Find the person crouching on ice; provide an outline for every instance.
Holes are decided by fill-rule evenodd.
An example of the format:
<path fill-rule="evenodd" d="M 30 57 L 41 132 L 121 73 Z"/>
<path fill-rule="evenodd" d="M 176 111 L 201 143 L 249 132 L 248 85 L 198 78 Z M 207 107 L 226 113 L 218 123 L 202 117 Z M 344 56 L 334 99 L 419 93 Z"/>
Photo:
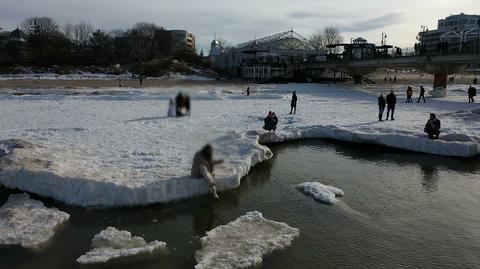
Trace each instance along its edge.
<path fill-rule="evenodd" d="M 213 160 L 213 149 L 211 145 L 207 144 L 203 149 L 196 153 L 194 157 L 191 172 L 191 176 L 195 178 L 202 178 L 206 180 L 210 187 L 214 198 L 219 198 L 217 194 L 214 179 L 215 175 L 213 171 L 215 165 L 223 163 L 223 160 Z"/>
<path fill-rule="evenodd" d="M 266 131 L 271 131 L 275 132 L 278 121 L 278 119 L 273 111 L 269 111 L 268 115 L 264 120 L 264 124 L 263 129 L 268 130 Z"/>
<path fill-rule="evenodd" d="M 439 137 L 440 130 L 441 126 L 440 120 L 437 119 L 435 114 L 431 113 L 433 114 L 430 114 L 430 118 L 427 122 L 425 126 L 424 130 L 428 135 L 429 139 L 438 139 Z"/>

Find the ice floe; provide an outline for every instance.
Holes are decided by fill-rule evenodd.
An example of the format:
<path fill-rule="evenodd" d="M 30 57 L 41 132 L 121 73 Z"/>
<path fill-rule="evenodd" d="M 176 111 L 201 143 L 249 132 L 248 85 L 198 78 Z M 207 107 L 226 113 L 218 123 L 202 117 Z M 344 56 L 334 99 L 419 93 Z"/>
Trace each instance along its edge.
<path fill-rule="evenodd" d="M 12 194 L 4 205 L 0 209 L 0 245 L 21 245 L 22 247 L 29 248 L 37 247 L 51 239 L 54 235 L 56 227 L 69 220 L 70 215 L 55 208 L 48 208 L 44 206 L 42 202 L 36 200 L 30 199 L 28 194 Z"/>
<path fill-rule="evenodd" d="M 77 259 L 77 262 L 81 264 L 94 264 L 105 263 L 117 259 L 124 258 L 146 254 L 150 254 L 167 250 L 165 242 L 157 241 L 157 240 L 147 243 L 143 238 L 136 236 L 132 236 L 130 232 L 119 230 L 113 227 L 108 227 L 108 228 L 95 235 L 91 242 L 92 249 L 88 252 Z"/>
<path fill-rule="evenodd" d="M 299 184 L 295 186 L 298 190 L 307 195 L 312 197 L 316 201 L 327 204 L 333 204 L 339 201 L 335 197 L 343 197 L 344 193 L 341 189 L 331 186 L 323 184 L 319 182 L 304 182 L 306 183 Z"/>
<path fill-rule="evenodd" d="M 169 202 L 209 193 L 205 181 L 189 177 L 193 154 L 207 143 L 214 144 L 216 158 L 224 159 L 225 163 L 215 168 L 217 187 L 220 191 L 238 187 L 242 179 L 255 164 L 272 157 L 271 151 L 263 145 L 302 139 L 332 139 L 352 142 L 374 144 L 405 150 L 446 156 L 471 157 L 480 154 L 480 128 L 478 124 L 478 105 L 428 98 L 426 104 L 406 104 L 399 98 L 394 121 L 377 122 L 377 98 L 373 94 L 343 86 L 308 84 L 256 85 L 251 87 L 251 96 L 245 96 L 243 85 L 204 85 L 174 88 L 121 89 L 122 94 L 112 94 L 120 89 L 98 90 L 101 95 L 56 95 L 51 92 L 33 98 L 0 95 L 0 137 L 17 139 L 28 142 L 27 146 L 18 147 L 8 143 L 0 147 L 0 183 L 10 188 L 16 188 L 52 198 L 72 205 L 116 207 Z M 192 117 L 174 118 L 166 116 L 168 100 L 181 90 L 192 96 Z M 442 122 L 442 132 L 439 140 L 429 140 L 422 129 L 432 110 Z M 279 124 L 275 134 L 262 131 L 263 119 L 269 110 L 277 112 Z M 288 115 L 292 88 L 298 91 L 298 111 L 296 115 Z M 83 89 L 89 93 L 95 89 Z"/>
<path fill-rule="evenodd" d="M 240 217 L 234 221 L 227 224 L 219 226 L 208 232 L 200 240 L 202 248 L 196 252 L 195 257 L 198 263 L 195 267 L 196 269 L 219 268 L 226 269 L 259 267 L 262 263 L 262 257 L 276 250 L 283 249 L 289 246 L 292 242 L 300 233 L 298 229 L 290 227 L 287 224 L 270 220 L 264 218 L 260 212 L 254 211 Z"/>

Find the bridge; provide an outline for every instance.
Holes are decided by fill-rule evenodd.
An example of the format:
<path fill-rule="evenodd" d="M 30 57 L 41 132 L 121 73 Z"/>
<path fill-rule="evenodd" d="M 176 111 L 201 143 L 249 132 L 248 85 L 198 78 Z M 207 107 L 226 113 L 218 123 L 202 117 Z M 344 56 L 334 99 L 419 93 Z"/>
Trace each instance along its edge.
<path fill-rule="evenodd" d="M 456 54 L 443 54 L 423 55 L 388 57 L 383 57 L 360 60 L 332 59 L 324 61 L 306 62 L 299 64 L 296 68 L 296 70 L 306 74 L 311 74 L 317 70 L 329 69 L 346 73 L 352 76 L 356 83 L 361 83 L 364 76 L 375 71 L 380 68 L 400 68 L 411 67 L 426 73 L 434 74 L 434 89 L 442 90 L 441 88 L 446 89 L 448 75 L 464 71 L 470 64 L 480 64 L 480 53 L 460 53 Z"/>

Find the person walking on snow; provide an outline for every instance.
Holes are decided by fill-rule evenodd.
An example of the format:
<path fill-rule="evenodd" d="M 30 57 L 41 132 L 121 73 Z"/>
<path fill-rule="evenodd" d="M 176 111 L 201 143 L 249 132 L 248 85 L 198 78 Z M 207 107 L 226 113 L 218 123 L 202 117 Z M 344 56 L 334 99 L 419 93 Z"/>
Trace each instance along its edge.
<path fill-rule="evenodd" d="M 408 86 L 406 93 L 407 96 L 406 103 L 411 103 L 413 102 L 412 98 L 413 92 L 413 90 L 411 86 Z"/>
<path fill-rule="evenodd" d="M 396 96 L 393 91 L 392 89 L 389 94 L 388 94 L 386 98 L 387 108 L 387 114 L 386 119 L 387 121 L 391 111 L 391 120 L 394 120 L 394 114 L 396 102 Z"/>
<path fill-rule="evenodd" d="M 430 118 L 427 122 L 425 126 L 424 131 L 428 134 L 428 138 L 431 139 L 438 139 L 439 137 L 440 130 L 441 126 L 440 120 L 437 119 L 435 114 L 431 113 L 430 116 Z"/>
<path fill-rule="evenodd" d="M 383 121 L 383 114 L 385 109 L 386 103 L 386 101 L 383 95 L 384 94 L 380 94 L 380 96 L 378 98 L 379 116 L 378 114 L 379 120 L 379 121 Z"/>
<path fill-rule="evenodd" d="M 297 98 L 296 91 L 293 91 L 291 103 L 291 110 L 289 114 L 292 114 L 292 110 L 294 115 L 296 112 Z"/>
<path fill-rule="evenodd" d="M 246 95 L 249 96 L 250 94 L 250 87 L 247 87 L 246 91 Z"/>
<path fill-rule="evenodd" d="M 214 165 L 220 164 L 224 162 L 223 160 L 213 160 L 213 149 L 211 145 L 207 144 L 204 148 L 195 154 L 191 170 L 191 176 L 195 178 L 202 178 L 206 180 L 210 187 L 214 198 L 218 199 L 219 197 L 216 191 L 216 185 L 214 180 L 215 176 L 214 171 Z"/>
<path fill-rule="evenodd" d="M 423 103 L 427 102 L 426 101 L 425 98 L 424 94 L 425 96 L 425 90 L 423 86 L 420 86 L 420 92 L 419 97 L 417 101 L 417 103 L 419 103 L 421 99 L 422 97 L 423 99 Z"/>
<path fill-rule="evenodd" d="M 476 89 L 477 88 L 470 86 L 468 90 L 468 101 L 469 99 L 468 103 L 474 103 L 475 99 L 474 101 L 474 96 L 476 96 Z"/>

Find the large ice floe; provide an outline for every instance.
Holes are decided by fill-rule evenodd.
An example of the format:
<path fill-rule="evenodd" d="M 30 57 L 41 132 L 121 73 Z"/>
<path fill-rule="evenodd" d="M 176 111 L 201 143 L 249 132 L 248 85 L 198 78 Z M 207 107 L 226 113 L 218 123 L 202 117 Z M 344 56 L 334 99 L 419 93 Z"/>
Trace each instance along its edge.
<path fill-rule="evenodd" d="M 67 94 L 64 89 L 57 89 L 63 94 L 55 94 L 56 89 L 49 89 L 48 94 L 31 96 L 0 95 L 0 139 L 15 139 L 0 141 L 0 183 L 10 188 L 16 188 L 75 205 L 112 207 L 164 203 L 206 194 L 210 191 L 204 180 L 191 178 L 190 171 L 194 154 L 207 143 L 213 144 L 215 158 L 225 160 L 224 164 L 215 167 L 217 189 L 221 191 L 238 187 L 242 179 L 252 167 L 272 156 L 270 149 L 264 145 L 294 140 L 325 138 L 352 142 L 374 144 L 405 150 L 446 156 L 471 157 L 480 154 L 480 134 L 478 105 L 443 99 L 427 99 L 427 104 L 405 104 L 400 95 L 395 114 L 395 121 L 377 122 L 377 95 L 342 86 L 309 84 L 251 85 L 251 96 L 246 96 L 239 85 L 202 84 L 188 89 L 178 87 L 133 89 L 96 89 L 100 95 Z M 176 118 L 166 117 L 168 102 L 179 90 L 192 96 L 192 113 L 190 117 Z M 432 111 L 442 122 L 442 132 L 439 140 L 429 140 L 422 129 Z M 276 112 L 279 118 L 278 131 L 269 133 L 262 130 L 263 120 L 269 110 Z M 292 90 L 297 90 L 298 106 L 297 115 L 288 115 Z"/>
<path fill-rule="evenodd" d="M 338 202 L 337 197 L 343 197 L 345 193 L 341 189 L 331 186 L 323 184 L 319 182 L 304 182 L 306 183 L 299 184 L 295 186 L 298 190 L 307 195 L 312 197 L 316 201 L 327 204 L 333 204 Z"/>
<path fill-rule="evenodd" d="M 26 248 L 31 248 L 38 247 L 50 240 L 54 235 L 56 227 L 69 220 L 70 215 L 55 208 L 48 208 L 44 206 L 42 202 L 36 200 L 30 199 L 28 194 L 12 194 L 4 205 L 0 209 L 0 245 L 20 245 Z"/>
<path fill-rule="evenodd" d="M 113 227 L 108 227 L 108 228 L 95 235 L 91 242 L 92 249 L 88 252 L 77 259 L 77 262 L 81 264 L 93 264 L 106 263 L 110 261 L 134 256 L 150 254 L 158 252 L 164 252 L 167 250 L 165 242 L 157 241 L 157 240 L 147 243 L 143 238 L 136 236 L 132 236 L 130 232 L 119 230 Z"/>
<path fill-rule="evenodd" d="M 259 267 L 262 263 L 262 257 L 276 250 L 283 249 L 290 245 L 295 238 L 300 234 L 299 230 L 291 227 L 284 223 L 272 221 L 264 218 L 260 212 L 254 211 L 240 217 L 234 221 L 225 225 L 219 226 L 208 232 L 200 240 L 202 248 L 196 252 L 195 256 L 198 263 L 195 267 L 196 269 L 219 268 L 226 269 Z"/>

